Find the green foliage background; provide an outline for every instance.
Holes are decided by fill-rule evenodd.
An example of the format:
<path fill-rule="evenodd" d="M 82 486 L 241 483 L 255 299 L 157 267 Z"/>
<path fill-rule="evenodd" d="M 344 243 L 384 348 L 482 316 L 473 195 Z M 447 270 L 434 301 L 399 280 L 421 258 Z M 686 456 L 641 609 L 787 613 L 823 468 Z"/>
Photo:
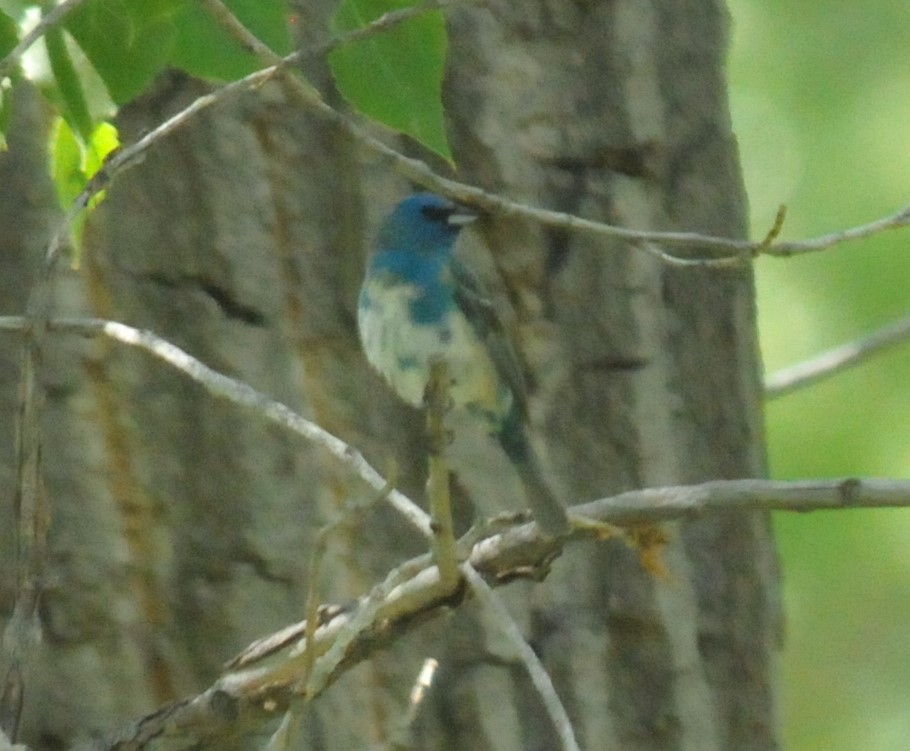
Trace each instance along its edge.
<path fill-rule="evenodd" d="M 733 116 L 742 154 L 754 236 L 761 237 L 771 227 L 778 203 L 789 206 L 783 238 L 802 239 L 873 220 L 910 203 L 910 2 L 904 1 L 793 3 L 786 0 L 730 0 L 735 32 L 730 67 Z M 786 620 L 782 703 L 785 747 L 793 751 L 905 751 L 910 740 L 910 511 L 838 512 L 800 516 L 778 514 L 775 521 L 783 565 Z M 760 328 L 766 368 L 769 373 L 861 335 L 909 312 L 910 231 L 903 230 L 797 259 L 761 259 L 758 266 Z M 770 403 L 767 409 L 770 463 L 773 476 L 782 479 L 865 475 L 910 476 L 910 343 L 820 384 Z"/>

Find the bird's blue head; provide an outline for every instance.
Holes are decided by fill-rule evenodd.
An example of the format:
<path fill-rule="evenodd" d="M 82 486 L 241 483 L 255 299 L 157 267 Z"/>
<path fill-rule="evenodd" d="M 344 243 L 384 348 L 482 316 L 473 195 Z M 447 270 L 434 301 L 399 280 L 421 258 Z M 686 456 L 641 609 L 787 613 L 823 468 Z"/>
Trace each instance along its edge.
<path fill-rule="evenodd" d="M 414 194 L 400 202 L 382 224 L 378 237 L 378 250 L 414 251 L 430 254 L 450 251 L 462 227 L 477 218 L 476 214 L 443 197 L 430 193 L 423 192 Z"/>

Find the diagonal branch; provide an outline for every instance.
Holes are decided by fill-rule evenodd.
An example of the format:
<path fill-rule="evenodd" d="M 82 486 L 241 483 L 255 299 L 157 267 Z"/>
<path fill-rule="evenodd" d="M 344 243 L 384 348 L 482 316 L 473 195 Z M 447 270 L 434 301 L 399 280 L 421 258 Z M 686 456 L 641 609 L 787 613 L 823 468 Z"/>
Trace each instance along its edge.
<path fill-rule="evenodd" d="M 910 225 L 910 205 L 891 216 L 857 227 L 833 233 L 801 243 L 769 243 L 780 231 L 779 225 L 764 241 L 756 242 L 715 237 L 691 232 L 657 232 L 633 230 L 584 219 L 565 213 L 533 208 L 486 192 L 479 188 L 444 178 L 434 172 L 422 161 L 406 157 L 372 136 L 325 102 L 316 90 L 302 77 L 286 70 L 285 79 L 289 92 L 306 107 L 324 117 L 374 153 L 391 161 L 399 173 L 425 187 L 441 192 L 457 201 L 475 205 L 485 210 L 506 215 L 518 215 L 549 225 L 577 231 L 586 231 L 627 240 L 662 258 L 670 264 L 729 265 L 731 261 L 747 262 L 751 257 L 761 254 L 787 256 L 824 249 L 839 243 Z M 208 11 L 244 48 L 252 50 L 264 64 L 279 65 L 282 59 L 240 22 L 221 0 L 201 0 Z M 657 248 L 653 244 L 688 247 L 722 252 L 722 257 L 701 257 L 697 259 L 673 256 Z"/>
<path fill-rule="evenodd" d="M 22 39 L 0 62 L 0 79 L 8 75 L 13 67 L 18 63 L 25 51 L 50 30 L 61 23 L 66 16 L 84 2 L 84 0 L 65 0 L 43 16 L 38 24 L 28 33 Z"/>
<path fill-rule="evenodd" d="M 534 525 L 522 525 L 475 543 L 465 566 L 470 587 L 463 592 L 442 584 L 427 555 L 401 565 L 354 610 L 325 609 L 332 616 L 315 630 L 313 653 L 318 656 L 317 667 L 303 689 L 301 682 L 306 678 L 305 624 L 296 624 L 252 646 L 229 665 L 228 672 L 203 694 L 159 710 L 124 730 L 119 738 L 133 748 L 147 748 L 153 739 L 214 737 L 254 727 L 279 715 L 305 689 L 307 698 L 315 698 L 351 666 L 406 633 L 411 624 L 459 602 L 462 596 L 484 596 L 478 576 L 488 585 L 497 586 L 518 577 L 544 578 L 553 557 L 559 554 L 559 543 L 537 537 Z M 693 517 L 715 512 L 830 509 L 910 506 L 910 482 L 848 479 L 827 481 L 773 482 L 758 480 L 714 481 L 699 485 L 638 490 L 574 507 L 573 516 L 603 522 L 630 525 Z M 115 322 L 93 319 L 50 319 L 48 330 L 89 335 L 103 335 L 154 354 L 203 386 L 210 394 L 253 409 L 260 415 L 323 446 L 376 489 L 385 488 L 385 481 L 356 451 L 322 429 L 245 384 L 218 373 L 162 338 Z M 394 490 L 388 496 L 425 535 L 429 532 L 426 514 Z M 33 324 L 25 317 L 0 317 L 0 330 L 23 331 Z M 547 684 L 533 660 L 526 663 L 546 702 Z M 577 524 L 569 541 L 598 535 L 596 528 Z M 565 730 L 560 709 L 549 709 L 558 728 Z M 502 627 L 507 633 L 514 628 L 507 619 Z M 575 748 L 564 735 L 565 748 Z"/>
<path fill-rule="evenodd" d="M 661 521 L 691 512 L 701 512 L 742 507 L 751 510 L 817 510 L 850 507 L 910 506 L 910 482 L 890 481 L 828 481 L 771 482 L 760 480 L 710 481 L 696 486 L 633 491 L 573 508 L 579 515 L 607 522 L 633 523 Z M 253 410 L 263 418 L 322 447 L 378 492 L 388 491 L 387 481 L 358 451 L 316 424 L 302 417 L 285 405 L 242 382 L 216 371 L 185 351 L 154 333 L 104 319 L 86 318 L 52 318 L 47 323 L 49 331 L 88 336 L 104 336 L 144 351 L 167 363 L 200 385 L 211 395 Z M 425 512 L 399 491 L 388 492 L 388 501 L 429 539 L 430 531 Z M 0 332 L 24 332 L 33 324 L 25 316 L 1 316 Z M 901 320 L 900 325 L 910 326 L 910 321 Z M 606 502 L 610 511 L 599 510 Z"/>
<path fill-rule="evenodd" d="M 910 204 L 889 216 L 884 217 L 865 224 L 837 231 L 808 240 L 773 244 L 762 251 L 764 254 L 782 257 L 786 257 L 829 249 L 835 245 L 850 241 L 867 238 L 881 233 L 888 230 L 905 228 L 910 224 Z"/>
<path fill-rule="evenodd" d="M 176 346 L 152 333 L 111 321 L 96 319 L 56 319 L 50 326 L 55 330 L 86 335 L 105 335 L 121 343 L 137 347 L 159 358 L 204 387 L 211 395 L 254 410 L 260 416 L 319 445 L 343 462 L 372 487 L 382 492 L 391 504 L 428 538 L 432 534 L 429 516 L 399 491 L 389 488 L 387 481 L 367 462 L 360 452 L 279 402 L 243 383 L 214 370 Z M 311 650 L 303 649 L 281 666 L 281 673 L 269 673 L 261 679 L 264 684 L 283 684 L 287 689 L 305 680 L 307 696 L 311 698 L 333 682 L 339 665 L 362 638 L 362 631 L 378 620 L 388 620 L 399 611 L 410 612 L 408 589 L 402 590 L 402 572 L 421 565 L 426 572 L 426 561 L 419 560 L 393 573 L 362 607 L 357 618 L 334 635 L 331 646 L 314 645 Z M 534 684 L 543 691 L 542 698 L 567 751 L 577 751 L 577 744 L 566 721 L 566 714 L 548 681 L 539 676 L 543 668 L 529 654 L 530 648 L 522 641 L 517 627 L 502 607 L 492 613 L 506 636 L 512 640 L 519 639 L 514 648 L 530 671 Z M 434 573 L 432 586 L 421 592 L 421 601 L 428 598 L 441 603 L 462 598 L 460 581 L 442 580 Z M 28 319 L 20 317 L 0 317 L 0 330 L 28 330 Z M 462 565 L 471 591 L 484 586 L 469 560 Z M 559 542 L 552 541 L 541 547 L 544 562 L 549 562 L 560 550 Z M 400 595 L 389 612 L 387 600 L 396 590 Z M 311 675 L 312 655 L 319 656 Z M 285 709 L 292 696 L 288 694 L 281 706 Z M 485 591 L 480 593 L 485 602 L 488 598 Z"/>
<path fill-rule="evenodd" d="M 780 370 L 766 378 L 765 385 L 765 394 L 767 399 L 774 399 L 832 376 L 842 371 L 859 364 L 873 356 L 907 340 L 910 336 L 910 315 L 882 327 L 871 334 L 833 348 L 815 357 Z"/>
<path fill-rule="evenodd" d="M 279 718 L 300 694 L 302 677 L 300 656 L 307 648 L 301 637 L 307 631 L 305 623 L 296 623 L 257 643 L 229 663 L 224 674 L 204 692 L 161 708 L 121 729 L 113 740 L 92 749 L 182 749 L 204 746 L 260 728 L 264 723 Z M 850 478 L 824 481 L 777 482 L 758 480 L 715 481 L 703 484 L 632 491 L 576 507 L 574 511 L 601 522 L 632 524 L 687 518 L 719 511 L 748 513 L 774 510 L 806 512 L 811 510 L 893 506 L 910 507 L 910 481 Z M 459 604 L 459 594 L 446 593 L 427 555 L 402 564 L 369 596 L 362 598 L 354 609 L 326 609 L 331 615 L 316 628 L 313 649 L 323 657 L 334 655 L 323 667 L 323 679 L 318 685 L 308 684 L 310 701 L 350 669 L 408 633 L 412 627 Z M 530 523 L 479 541 L 473 548 L 467 562 L 487 586 L 498 587 L 518 577 L 544 578 L 554 553 L 553 542 L 537 538 Z M 575 529 L 571 540 L 589 538 L 597 532 Z M 462 593 L 466 596 L 485 590 L 473 588 Z M 344 648 L 332 649 L 344 635 Z"/>
<path fill-rule="evenodd" d="M 106 187 L 122 172 L 140 163 L 146 150 L 185 124 L 205 109 L 246 91 L 255 90 L 280 73 L 287 78 L 290 93 L 311 110 L 351 136 L 357 143 L 388 162 L 403 176 L 427 188 L 444 194 L 457 201 L 475 205 L 489 212 L 521 217 L 549 226 L 624 240 L 672 265 L 721 266 L 743 263 L 760 254 L 788 256 L 825 249 L 842 242 L 868 237 L 881 232 L 910 226 L 910 205 L 891 216 L 801 242 L 774 243 L 740 240 L 696 233 L 635 230 L 608 224 L 561 212 L 532 207 L 488 192 L 478 187 L 442 177 L 434 172 L 422 160 L 407 157 L 373 136 L 324 101 L 316 90 L 296 75 L 291 75 L 291 69 L 305 57 L 324 54 L 337 46 L 381 32 L 422 13 L 472 3 L 480 0 L 431 0 L 423 4 L 388 13 L 364 27 L 281 58 L 273 53 L 241 25 L 223 20 L 246 47 L 258 49 L 267 62 L 263 68 L 200 97 L 137 141 L 111 154 L 100 171 L 74 202 L 73 209 L 54 237 L 66 237 L 73 217 L 85 207 L 93 196 Z M 670 254 L 663 247 L 689 248 L 701 251 L 701 255 L 684 257 Z M 215 0 L 205 0 L 209 6 L 216 5 Z"/>

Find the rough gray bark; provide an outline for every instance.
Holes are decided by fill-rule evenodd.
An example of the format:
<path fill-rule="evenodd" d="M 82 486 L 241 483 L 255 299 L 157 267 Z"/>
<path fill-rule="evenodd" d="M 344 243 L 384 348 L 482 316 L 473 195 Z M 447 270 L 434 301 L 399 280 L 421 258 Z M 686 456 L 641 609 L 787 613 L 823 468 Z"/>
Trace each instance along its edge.
<path fill-rule="evenodd" d="M 45 463 L 54 511 L 52 572 L 43 604 L 44 641 L 29 673 L 24 740 L 47 750 L 96 735 L 175 697 L 199 691 L 218 674 L 220 665 L 249 641 L 302 616 L 308 553 L 316 528 L 371 493 L 322 453 L 207 395 L 161 364 L 108 343 L 54 339 L 48 365 Z M 154 330 L 208 363 L 280 399 L 356 446 L 382 468 L 394 456 L 403 489 L 420 498 L 423 469 L 420 416 L 398 403 L 364 363 L 353 326 L 364 251 L 378 217 L 409 188 L 332 127 L 313 120 L 272 86 L 209 113 L 150 153 L 143 165 L 123 177 L 91 224 L 84 269 L 63 274 L 58 310 L 96 314 Z M 744 235 L 744 200 L 724 91 L 725 13 L 718 3 L 553 2 L 453 10 L 446 102 L 460 178 L 516 199 L 630 227 L 692 230 L 737 237 Z M 534 431 L 560 495 L 571 504 L 636 487 L 763 474 L 759 374 L 751 270 L 672 267 L 629 245 L 490 216 L 474 237 L 475 249 L 496 276 L 532 380 Z M 776 749 L 772 673 L 778 619 L 774 558 L 766 517 L 737 513 L 670 527 L 665 580 L 643 572 L 636 553 L 618 541 L 571 545 L 543 585 L 515 585 L 506 598 L 553 677 L 585 749 Z M 522 670 L 469 605 L 449 619 L 428 624 L 346 677 L 308 710 L 300 729 L 302 748 L 348 750 L 386 741 L 394 733 L 422 658 L 436 656 L 442 669 L 414 728 L 415 749 L 554 749 L 555 739 Z M 348 521 L 332 539 L 321 600 L 348 601 L 424 544 L 391 513 L 383 507 Z M 131 139 L 203 90 L 174 75 L 119 116 L 123 136 Z M 501 483 L 504 459 L 460 469 L 459 479 L 485 509 L 522 507 L 521 495 Z M 2 256 L 7 279 L 24 277 L 35 247 Z M 28 191 L 1 179 L 4 207 L 27 201 Z M 3 369 L 12 374 L 17 342 L 7 337 Z M 7 612 L 14 579 L 3 575 L 0 605 Z M 18 243 L 16 224 L 3 222 L 2 241 Z M 3 510 L 3 571 L 12 544 Z M 11 488 L 9 451 L 4 449 L 3 487 Z M 35 246 L 33 215 L 21 232 Z M 3 298 L 17 312 L 19 285 Z M 325 71 L 317 67 L 307 73 L 325 85 Z M 18 170 L 5 154 L 0 169 Z M 11 389 L 2 409 L 13 413 Z"/>

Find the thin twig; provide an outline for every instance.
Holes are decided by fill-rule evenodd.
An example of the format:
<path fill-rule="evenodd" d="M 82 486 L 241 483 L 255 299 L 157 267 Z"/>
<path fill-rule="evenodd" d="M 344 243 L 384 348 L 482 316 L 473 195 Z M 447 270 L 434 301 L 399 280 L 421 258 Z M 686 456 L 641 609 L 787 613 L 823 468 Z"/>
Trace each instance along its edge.
<path fill-rule="evenodd" d="M 126 344 L 142 349 L 161 359 L 203 386 L 210 394 L 259 411 L 262 416 L 321 445 L 342 461 L 350 462 L 353 470 L 397 507 L 401 499 L 396 491 L 390 488 L 379 472 L 368 465 L 359 453 L 319 427 L 244 383 L 230 378 L 210 368 L 188 353 L 153 333 L 102 319 L 80 319 L 60 318 L 48 320 L 47 326 L 52 330 L 88 336 L 104 335 Z M 814 358 L 777 372 L 765 379 L 766 398 L 773 399 L 837 373 L 910 338 L 910 316 L 906 316 L 867 336 L 834 348 Z M 1 316 L 0 332 L 26 332 L 34 325 L 24 316 Z M 408 500 L 401 510 L 423 534 L 430 535 L 429 526 L 415 519 Z"/>
<path fill-rule="evenodd" d="M 873 222 L 804 241 L 767 245 L 767 238 L 759 243 L 688 232 L 665 232 L 634 230 L 589 220 L 569 214 L 536 208 L 489 193 L 477 187 L 444 178 L 436 174 L 422 161 L 404 156 L 358 127 L 341 113 L 327 105 L 312 87 L 294 75 L 290 80 L 298 82 L 291 88 L 299 99 L 353 137 L 357 142 L 393 164 L 400 174 L 423 186 L 465 203 L 471 203 L 491 212 L 523 217 L 546 225 L 626 240 L 673 265 L 722 266 L 741 263 L 756 253 L 783 256 L 825 249 L 839 243 L 910 225 L 910 205 L 891 216 Z M 142 156 L 156 142 L 172 133 L 206 108 L 222 102 L 239 93 L 260 87 L 278 73 L 285 72 L 305 57 L 326 52 L 340 45 L 384 31 L 423 13 L 476 2 L 472 0 L 432 0 L 426 3 L 386 14 L 364 27 L 281 58 L 271 53 L 263 53 L 270 61 L 265 67 L 202 96 L 134 143 L 111 154 L 97 175 L 76 199 L 48 246 L 46 267 L 52 267 L 64 239 L 68 236 L 72 221 L 92 199 L 123 171 L 141 162 Z M 709 258 L 679 257 L 665 252 L 660 246 L 700 248 L 728 254 Z M 263 49 L 261 42 L 241 26 L 237 31 L 244 45 Z M 82 0 L 69 0 L 56 9 L 77 5 Z M 211 5 L 218 5 L 212 0 L 206 0 Z"/>
<path fill-rule="evenodd" d="M 335 37 L 322 44 L 318 44 L 301 51 L 301 56 L 306 57 L 322 56 L 338 47 L 365 39 L 393 28 L 411 19 L 435 11 L 447 10 L 457 7 L 485 4 L 488 0 L 430 0 L 420 3 L 385 13 L 378 18 L 360 28 L 349 31 Z"/>
<path fill-rule="evenodd" d="M 252 408 L 261 416 L 320 445 L 342 461 L 368 483 L 384 492 L 387 498 L 425 535 L 429 535 L 431 527 L 429 516 L 398 491 L 391 490 L 383 479 L 356 450 L 318 426 L 295 413 L 291 409 L 243 383 L 215 371 L 179 348 L 156 335 L 114 322 L 95 319 L 59 319 L 51 322 L 51 329 L 82 334 L 103 334 L 123 343 L 138 347 L 156 356 L 203 386 L 212 396 L 227 399 L 238 405 Z M 338 665 L 334 651 L 327 653 L 314 662 L 321 650 L 305 646 L 292 663 L 283 666 L 282 677 L 291 674 L 305 686 L 308 698 L 318 694 L 331 681 Z M 570 743 L 563 727 L 566 715 L 549 683 L 532 674 L 533 683 L 546 693 L 542 698 L 567 749 L 577 749 L 573 738 Z M 341 654 L 349 652 L 350 640 L 361 638 L 363 628 L 372 623 L 373 611 L 366 609 L 347 631 L 347 637 L 339 636 L 332 649 Z M 432 598 L 440 600 L 453 595 L 453 581 L 438 572 L 427 574 L 433 579 Z M 398 579 L 385 583 L 371 599 L 378 608 L 393 589 L 400 587 Z M 0 318 L 0 330 L 20 330 L 28 326 L 27 319 L 18 317 Z M 462 568 L 472 574 L 469 578 L 472 588 L 479 585 L 479 576 L 468 563 Z M 516 648 L 531 671 L 535 664 L 528 661 L 526 650 L 516 643 Z M 497 619 L 510 637 L 514 637 L 499 612 Z M 273 682 L 280 678 L 271 672 L 265 680 Z M 312 645 L 312 640 L 304 640 L 305 645 Z"/>
<path fill-rule="evenodd" d="M 910 339 L 910 315 L 882 327 L 871 334 L 833 348 L 801 363 L 782 369 L 767 377 L 765 384 L 765 395 L 767 399 L 774 399 L 832 376 L 858 364 L 887 349 Z"/>
<path fill-rule="evenodd" d="M 428 452 L 428 469 L 427 492 L 433 535 L 433 548 L 434 556 L 443 583 L 455 590 L 460 579 L 451 507 L 450 476 L 445 454 L 449 438 L 444 418 L 450 406 L 449 397 L 449 370 L 443 357 L 434 357 L 430 365 L 430 378 L 425 394 L 426 421 Z"/>
<path fill-rule="evenodd" d="M 262 417 L 319 445 L 346 465 L 370 486 L 389 500 L 428 539 L 431 533 L 425 512 L 396 490 L 390 488 L 380 473 L 368 464 L 358 451 L 324 429 L 302 417 L 286 406 L 246 384 L 212 369 L 182 349 L 153 333 L 108 320 L 88 318 L 55 318 L 48 321 L 49 331 L 91 336 L 102 335 L 152 354 L 202 386 L 213 397 L 222 398 L 255 411 Z M 910 505 L 910 483 L 877 481 L 861 483 L 864 493 L 851 498 L 850 502 L 832 499 L 831 494 L 836 486 L 830 482 L 776 483 L 754 480 L 710 482 L 691 487 L 708 497 L 687 498 L 686 505 L 693 510 L 715 509 L 714 494 L 719 494 L 717 503 L 736 505 L 740 503 L 759 509 L 811 510 L 815 508 L 835 508 L 847 505 L 869 506 Z M 630 517 L 622 521 L 642 522 L 663 520 L 679 513 L 681 500 L 675 493 L 678 489 L 666 489 L 634 491 L 610 499 L 609 513 L 592 512 L 587 505 L 575 507 L 572 513 L 606 521 L 616 521 L 612 517 L 618 513 Z M 25 316 L 2 316 L 0 320 L 0 332 L 24 333 L 34 324 Z M 797 505 L 794 496 L 803 497 L 810 492 L 822 494 L 804 508 Z M 892 326 L 895 334 L 899 328 L 910 327 L 910 319 L 903 319 Z M 745 491 L 749 493 L 745 498 L 735 497 Z M 760 499 L 755 493 L 771 493 Z M 668 507 L 666 499 L 674 499 Z M 655 492 L 654 501 L 648 496 Z M 884 338 L 884 330 L 878 334 Z"/>
<path fill-rule="evenodd" d="M 141 163 L 145 153 L 157 142 L 173 133 L 209 107 L 222 103 L 239 94 L 259 88 L 278 74 L 300 62 L 303 58 L 326 53 L 338 46 L 390 29 L 413 18 L 432 11 L 480 1 L 476 0 L 434 0 L 426 3 L 387 13 L 364 27 L 340 35 L 329 41 L 294 52 L 284 57 L 275 56 L 272 63 L 239 79 L 228 83 L 200 96 L 184 108 L 148 132 L 137 141 L 110 154 L 102 168 L 74 201 L 71 213 L 62 223 L 54 237 L 66 238 L 72 221 L 89 203 L 96 194 L 109 186 L 111 182 L 123 172 Z M 60 241 L 53 243 L 54 249 L 48 251 L 47 256 L 56 255 L 59 251 Z"/>
<path fill-rule="evenodd" d="M 402 729 L 402 733 L 406 736 L 413 727 L 418 715 L 419 710 L 432 686 L 434 678 L 439 666 L 438 660 L 432 657 L 424 659 L 423 663 L 409 695 L 409 702 Z"/>
<path fill-rule="evenodd" d="M 831 233 L 807 240 L 795 242 L 779 243 L 772 245 L 763 251 L 764 254 L 785 257 L 824 250 L 844 242 L 867 238 L 892 229 L 899 229 L 910 226 L 910 204 L 891 215 L 865 224 Z"/>
<path fill-rule="evenodd" d="M 622 239 L 655 255 L 668 264 L 684 266 L 727 266 L 742 263 L 755 254 L 786 256 L 825 249 L 839 243 L 866 237 L 910 224 L 910 205 L 891 216 L 873 222 L 804 241 L 767 245 L 767 238 L 761 242 L 738 240 L 690 232 L 667 232 L 635 230 L 586 219 L 569 214 L 537 208 L 489 193 L 477 187 L 445 178 L 433 172 L 423 161 L 405 156 L 360 128 L 345 116 L 325 103 L 316 91 L 297 76 L 292 76 L 291 92 L 307 106 L 332 122 L 366 148 L 391 163 L 398 172 L 408 179 L 460 202 L 472 204 L 491 212 L 521 217 L 553 227 Z M 304 57 L 324 53 L 340 45 L 383 31 L 423 13 L 469 3 L 476 0 L 438 0 L 387 14 L 361 29 L 346 33 L 330 41 L 285 56 L 267 55 L 270 62 L 263 68 L 200 97 L 136 142 L 113 153 L 93 180 L 73 203 L 74 210 L 62 223 L 54 237 L 67 238 L 72 219 L 101 190 L 123 171 L 141 162 L 144 152 L 158 141 L 172 133 L 206 108 L 225 101 L 236 94 L 258 88 L 279 73 L 286 73 Z M 713 251 L 714 257 L 683 257 L 670 254 L 658 246 L 687 247 Z M 242 43 L 253 48 L 258 40 L 247 32 Z M 49 247 L 48 256 L 58 251 Z M 60 240 L 54 240 L 51 246 L 60 244 Z"/>
<path fill-rule="evenodd" d="M 40 21 L 0 62 L 0 79 L 8 75 L 13 66 L 17 64 L 24 52 L 42 36 L 57 25 L 72 11 L 84 2 L 84 0 L 66 0 L 41 17 Z"/>
<path fill-rule="evenodd" d="M 574 513 L 621 525 L 663 521 L 704 515 L 718 511 L 782 511 L 801 512 L 846 509 L 904 507 L 910 506 L 910 481 L 870 478 L 845 478 L 829 480 L 776 481 L 754 479 L 709 481 L 698 485 L 648 489 L 626 492 L 613 497 L 574 507 Z"/>
<path fill-rule="evenodd" d="M 786 205 L 782 204 L 778 207 L 773 225 L 767 233 L 764 239 L 760 242 L 759 247 L 755 253 L 758 254 L 771 247 L 772 243 L 777 239 L 782 231 L 787 211 Z"/>
<path fill-rule="evenodd" d="M 525 638 L 500 599 L 495 596 L 490 586 L 470 564 L 462 565 L 462 570 L 473 592 L 487 613 L 493 616 L 498 627 L 514 648 L 516 655 L 524 666 L 543 703 L 546 711 L 551 719 L 564 751 L 580 751 L 570 719 L 563 704 L 557 694 L 549 675 L 539 658 Z"/>
<path fill-rule="evenodd" d="M 98 319 L 57 319 L 53 325 L 54 330 L 68 331 L 85 335 L 104 335 L 121 343 L 141 349 L 167 363 L 205 388 L 213 397 L 226 399 L 238 405 L 252 409 L 263 418 L 315 443 L 343 462 L 371 487 L 384 493 L 385 499 L 419 531 L 428 538 L 431 534 L 429 523 L 424 512 L 400 491 L 388 488 L 386 481 L 378 471 L 369 464 L 360 452 L 319 426 L 301 416 L 285 405 L 260 392 L 243 382 L 229 377 L 209 367 L 182 349 L 151 332 L 134 328 L 117 322 Z"/>
<path fill-rule="evenodd" d="M 344 462 L 371 487 L 384 493 L 384 497 L 419 531 L 427 537 L 431 534 L 424 512 L 403 494 L 394 489 L 389 489 L 383 476 L 368 463 L 361 453 L 311 421 L 307 420 L 283 404 L 254 389 L 246 383 L 231 378 L 209 367 L 182 349 L 151 332 L 134 328 L 117 322 L 100 319 L 72 319 L 60 318 L 53 321 L 51 326 L 53 330 L 89 336 L 104 335 L 121 343 L 138 348 L 153 355 L 204 387 L 213 397 L 222 398 L 241 406 L 252 409 L 265 419 L 318 444 L 332 455 Z M 29 327 L 28 319 L 18 316 L 0 317 L 0 331 L 26 331 Z"/>
<path fill-rule="evenodd" d="M 455 200 L 503 215 L 521 216 L 546 225 L 587 232 L 626 240 L 635 245 L 651 243 L 668 246 L 691 247 L 726 253 L 724 257 L 678 258 L 652 247 L 648 250 L 659 253 L 669 263 L 728 266 L 731 262 L 745 262 L 756 254 L 786 256 L 823 249 L 835 244 L 910 225 L 910 206 L 887 218 L 804 242 L 769 244 L 766 239 L 761 242 L 730 239 L 690 232 L 665 232 L 634 230 L 593 221 L 565 213 L 530 207 L 487 192 L 477 187 L 444 178 L 434 172 L 421 160 L 406 157 L 357 126 L 348 118 L 327 104 L 309 83 L 287 71 L 288 91 L 305 106 L 326 118 L 372 152 L 392 162 L 399 173 L 425 187 L 442 193 Z M 269 65 L 278 65 L 282 60 L 238 21 L 221 0 L 201 0 L 205 5 L 242 46 L 257 53 L 261 61 Z"/>
<path fill-rule="evenodd" d="M 233 96 L 258 88 L 276 75 L 282 68 L 293 64 L 296 59 L 296 54 L 283 59 L 281 64 L 267 67 L 256 71 L 197 98 L 189 105 L 154 128 L 137 141 L 112 153 L 105 162 L 93 183 L 87 185 L 80 197 L 82 205 L 87 205 L 89 200 L 96 193 L 104 189 L 121 173 L 142 162 L 144 153 L 158 141 L 170 135 L 208 107 L 224 102 Z"/>

